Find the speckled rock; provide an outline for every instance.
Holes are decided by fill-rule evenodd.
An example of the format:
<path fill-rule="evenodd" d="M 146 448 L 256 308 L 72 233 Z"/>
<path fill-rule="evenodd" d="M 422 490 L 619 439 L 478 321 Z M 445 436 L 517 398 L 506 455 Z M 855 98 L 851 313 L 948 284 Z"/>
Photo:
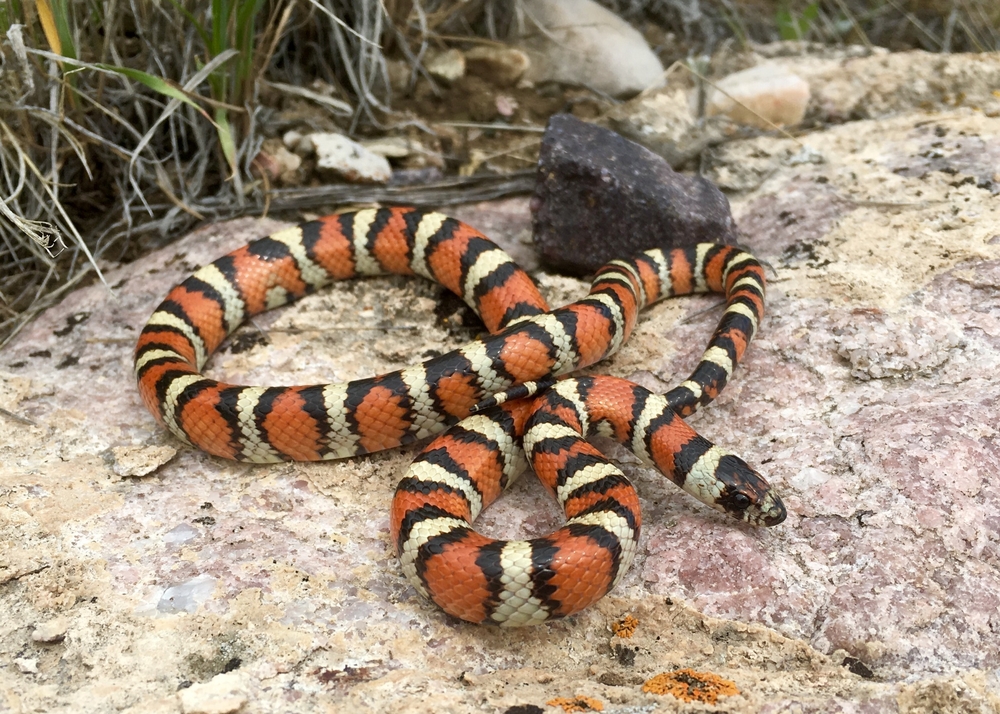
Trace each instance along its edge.
<path fill-rule="evenodd" d="M 298 147 L 301 151 L 306 152 L 307 141 L 316 155 L 316 167 L 322 173 L 331 174 L 351 182 L 368 183 L 385 183 L 391 178 L 392 172 L 390 165 L 385 157 L 369 150 L 360 144 L 340 134 L 325 132 L 315 132 L 302 139 Z"/>
<path fill-rule="evenodd" d="M 885 117 L 895 113 L 931 109 L 946 110 L 957 105 L 979 109 L 992 116 L 1000 116 L 1000 99 L 994 91 L 1000 86 L 1000 53 L 940 55 L 923 52 L 888 53 L 885 49 L 854 46 L 839 48 L 796 42 L 781 42 L 755 47 L 752 52 L 739 53 L 720 62 L 727 72 L 738 67 L 751 74 L 766 69 L 769 73 L 783 72 L 800 79 L 798 99 L 809 98 L 805 108 L 805 124 L 830 123 Z M 690 77 L 678 72 L 663 89 L 643 94 L 614 108 L 608 115 L 609 126 L 664 157 L 677 168 L 712 146 L 722 144 L 736 132 L 736 127 L 721 115 L 695 120 L 696 95 Z M 741 163 L 762 164 L 752 153 L 739 159 L 725 161 L 739 172 Z M 729 190 L 748 191 L 759 185 L 744 181 L 719 185 Z M 715 89 L 708 87 L 708 111 L 719 96 L 718 102 L 728 104 Z M 797 114 L 776 114 L 772 120 L 791 122 L 803 118 Z M 732 76 L 712 79 L 724 83 Z"/>
<path fill-rule="evenodd" d="M 744 363 L 718 401 L 689 420 L 701 433 L 757 465 L 781 491 L 790 516 L 778 529 L 754 531 L 696 503 L 620 450 L 612 452 L 639 487 L 645 526 L 634 567 L 611 596 L 573 618 L 523 632 L 474 627 L 448 618 L 410 589 L 391 553 L 387 512 L 395 482 L 413 456 L 412 448 L 335 463 L 256 466 L 223 462 L 182 446 L 154 424 L 133 387 L 130 352 L 141 325 L 171 285 L 202 263 L 282 224 L 246 219 L 207 228 L 126 266 L 105 265 L 116 301 L 97 284 L 77 290 L 32 323 L 0 354 L 0 406 L 28 422 L 0 419 L 0 712 L 182 712 L 184 706 L 242 706 L 242 711 L 461 712 L 543 706 L 557 697 L 591 696 L 609 711 L 692 711 L 700 707 L 642 692 L 642 683 L 658 673 L 688 667 L 731 679 L 740 691 L 718 707 L 727 712 L 991 713 L 1000 707 L 1000 450 L 1000 202 L 980 176 L 979 158 L 999 149 L 1000 120 L 961 108 L 843 125 L 807 136 L 824 163 L 778 163 L 757 188 L 732 200 L 745 240 L 775 267 L 765 319 Z M 441 290 L 421 281 L 387 278 L 339 285 L 247 325 L 211 360 L 211 375 L 259 384 L 292 384 L 367 376 L 463 343 L 477 328 L 448 325 L 436 315 Z M 628 377 L 662 390 L 676 383 L 694 363 L 719 314 L 713 296 L 669 300 L 647 311 L 624 350 L 594 371 Z M 560 521 L 537 482 L 527 477 L 481 518 L 483 531 L 497 537 L 540 536 Z M 114 472 L 110 448 L 163 445 L 177 447 L 177 455 L 148 476 L 123 479 Z M 549 302 L 559 305 L 586 292 L 581 280 L 537 272 Z M 502 232 L 518 203 L 464 209 L 464 217 Z M 41 645 L 30 637 L 36 626 L 59 617 L 70 623 L 64 641 Z M 733 147 L 734 161 L 759 151 L 778 153 L 784 140 L 758 139 Z M 613 636 L 610 627 L 629 613 L 639 620 L 632 638 Z"/>
<path fill-rule="evenodd" d="M 966 106 L 995 113 L 1000 109 L 1000 99 L 994 92 L 1000 84 L 1000 53 L 956 54 L 941 54 L 918 51 L 891 53 L 882 48 L 835 48 L 814 52 L 798 43 L 777 43 L 757 49 L 761 60 L 784 67 L 809 83 L 812 94 L 806 120 L 835 121 L 883 117 L 897 112 L 938 107 Z"/>
<path fill-rule="evenodd" d="M 844 649 L 884 674 L 961 667 L 1000 667 L 1000 646 L 994 632 L 1000 605 L 999 523 L 995 414 L 1000 385 L 992 375 L 1000 357 L 993 334 L 1000 334 L 999 241 L 1000 208 L 989 189 L 963 179 L 965 171 L 976 174 L 975 162 L 957 166 L 968 145 L 994 147 L 1000 123 L 975 112 L 957 112 L 928 121 L 921 115 L 848 125 L 808 137 L 828 162 L 780 169 L 735 207 L 746 240 L 777 268 L 766 321 L 739 386 L 719 399 L 733 402 L 732 428 L 756 434 L 771 477 L 787 485 L 789 508 L 802 520 L 784 534 L 792 538 L 777 560 L 754 538 L 728 540 L 728 550 L 709 562 L 671 545 L 695 536 L 686 517 L 662 541 L 664 565 L 647 574 L 659 583 L 666 573 L 685 573 L 683 592 L 714 614 L 740 618 L 750 614 L 783 630 L 791 624 L 822 651 Z M 928 172 L 919 179 L 903 176 L 894 167 L 924 153 L 934 143 L 955 161 L 956 173 Z M 711 431 L 722 426 L 708 409 L 693 422 Z M 757 597 L 749 598 L 731 582 L 752 583 Z M 763 397 L 759 408 L 744 400 L 750 391 Z M 759 362 L 768 353 L 781 358 Z M 691 359 L 698 346 L 685 349 Z"/>

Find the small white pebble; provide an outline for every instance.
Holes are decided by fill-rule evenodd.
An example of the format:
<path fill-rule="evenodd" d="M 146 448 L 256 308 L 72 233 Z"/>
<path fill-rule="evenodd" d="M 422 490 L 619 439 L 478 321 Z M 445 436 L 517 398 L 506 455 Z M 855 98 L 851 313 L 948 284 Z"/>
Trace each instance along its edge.
<path fill-rule="evenodd" d="M 303 137 L 302 133 L 295 130 L 288 130 L 282 137 L 282 141 L 288 150 L 295 150 L 301 141 Z"/>
<path fill-rule="evenodd" d="M 466 67 L 465 58 L 461 51 L 454 48 L 433 56 L 430 60 L 425 62 L 425 67 L 430 74 L 436 78 L 447 82 L 451 82 L 457 80 L 465 74 Z"/>
<path fill-rule="evenodd" d="M 26 674 L 37 674 L 38 672 L 36 659 L 28 658 L 16 658 L 14 661 L 21 673 Z"/>
<path fill-rule="evenodd" d="M 516 100 L 506 95 L 498 95 L 495 100 L 497 110 L 503 117 L 511 117 L 519 106 Z"/>
<path fill-rule="evenodd" d="M 68 622 L 65 617 L 59 616 L 45 623 L 37 625 L 30 638 L 37 643 L 52 644 L 60 642 L 65 638 L 68 627 Z"/>
<path fill-rule="evenodd" d="M 374 153 L 345 136 L 334 133 L 313 133 L 310 137 L 315 147 L 318 169 L 330 171 L 349 181 L 365 183 L 386 183 L 391 177 L 392 171 L 387 159 Z"/>

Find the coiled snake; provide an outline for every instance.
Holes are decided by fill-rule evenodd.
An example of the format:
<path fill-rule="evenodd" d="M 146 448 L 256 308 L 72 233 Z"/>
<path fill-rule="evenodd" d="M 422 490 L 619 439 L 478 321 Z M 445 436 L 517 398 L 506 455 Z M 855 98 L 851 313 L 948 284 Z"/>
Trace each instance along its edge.
<path fill-rule="evenodd" d="M 219 457 L 259 463 L 346 458 L 412 442 L 450 429 L 423 449 L 400 483 L 391 510 L 391 531 L 404 571 L 416 589 L 452 614 L 469 621 L 515 626 L 573 614 L 602 597 L 623 577 L 636 551 L 641 523 L 637 493 L 623 474 L 584 439 L 593 433 L 613 437 L 700 501 L 752 524 L 770 526 L 785 520 L 784 506 L 763 478 L 743 461 L 695 433 L 680 419 L 716 398 L 742 357 L 762 317 L 765 280 L 761 266 L 750 254 L 734 246 L 703 244 L 670 251 L 650 250 L 630 259 L 613 261 L 599 271 L 586 298 L 551 311 L 530 278 L 505 252 L 474 229 L 439 213 L 406 208 L 381 208 L 325 217 L 263 237 L 205 266 L 172 290 L 143 327 L 135 353 L 135 371 L 142 398 L 159 422 L 184 441 Z M 247 318 L 310 293 L 333 280 L 387 273 L 424 276 L 450 289 L 478 313 L 490 334 L 461 348 L 406 369 L 348 383 L 285 387 L 237 386 L 208 379 L 200 373 L 212 351 Z M 554 379 L 595 363 L 616 351 L 633 331 L 640 309 L 664 297 L 715 291 L 726 295 L 726 309 L 697 367 L 686 381 L 662 396 L 612 376 Z M 525 452 L 542 482 L 563 506 L 569 521 L 550 536 L 529 541 L 493 541 L 472 531 L 472 520 L 520 475 Z"/>

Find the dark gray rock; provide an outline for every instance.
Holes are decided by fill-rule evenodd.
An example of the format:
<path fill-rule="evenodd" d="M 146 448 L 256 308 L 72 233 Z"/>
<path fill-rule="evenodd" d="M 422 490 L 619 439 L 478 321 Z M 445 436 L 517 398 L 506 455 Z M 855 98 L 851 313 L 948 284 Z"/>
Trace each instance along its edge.
<path fill-rule="evenodd" d="M 550 118 L 540 153 L 538 179 L 531 205 L 534 221 L 534 240 L 544 260 L 556 269 L 574 274 L 591 273 L 610 260 L 628 256 L 653 247 L 669 248 L 703 242 L 737 243 L 738 234 L 726 197 L 710 182 L 700 177 L 679 174 L 661 157 L 614 132 L 561 113 Z"/>

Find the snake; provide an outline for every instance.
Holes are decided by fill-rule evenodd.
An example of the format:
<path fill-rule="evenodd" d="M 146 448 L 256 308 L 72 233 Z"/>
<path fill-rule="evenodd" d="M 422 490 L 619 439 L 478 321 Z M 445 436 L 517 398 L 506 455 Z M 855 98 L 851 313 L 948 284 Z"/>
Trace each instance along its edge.
<path fill-rule="evenodd" d="M 530 276 L 502 249 L 473 227 L 435 211 L 400 206 L 339 213 L 289 227 L 251 242 L 198 269 L 169 292 L 141 330 L 133 357 L 139 395 L 156 420 L 182 441 L 217 457 L 255 463 L 344 459 L 431 438 L 399 483 L 391 505 L 390 531 L 403 571 L 413 587 L 454 617 L 475 623 L 522 626 L 574 614 L 599 600 L 622 579 L 637 551 L 641 526 L 638 494 L 622 471 L 586 439 L 596 434 L 616 439 L 700 502 L 753 526 L 776 526 L 786 518 L 785 506 L 764 477 L 740 458 L 699 435 L 681 419 L 713 400 L 725 386 L 762 321 L 766 278 L 761 265 L 750 252 L 733 245 L 706 243 L 671 249 L 650 249 L 631 258 L 612 261 L 597 272 L 586 297 L 551 310 Z M 435 281 L 458 296 L 479 315 L 488 333 L 464 346 L 405 369 L 344 383 L 270 387 L 227 384 L 201 373 L 211 355 L 246 319 L 312 293 L 335 280 L 385 274 L 416 275 Z M 666 297 L 713 292 L 725 295 L 725 310 L 693 373 L 662 396 L 615 376 L 568 376 L 615 353 L 634 330 L 640 310 Z M 528 461 L 569 519 L 551 535 L 521 542 L 489 539 L 472 529 L 477 515 L 515 482 Z"/>

